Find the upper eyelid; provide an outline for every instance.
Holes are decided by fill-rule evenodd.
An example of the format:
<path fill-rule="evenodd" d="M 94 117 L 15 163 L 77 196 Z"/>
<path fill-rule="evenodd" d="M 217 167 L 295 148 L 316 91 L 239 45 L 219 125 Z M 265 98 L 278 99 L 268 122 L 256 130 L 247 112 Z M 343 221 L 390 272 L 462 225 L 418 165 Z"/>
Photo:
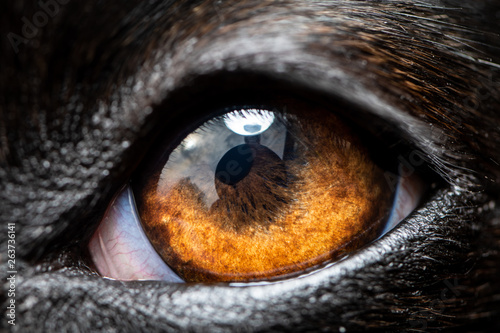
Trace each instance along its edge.
<path fill-rule="evenodd" d="M 363 84 L 357 74 L 348 73 L 335 58 L 329 59 L 311 54 L 303 49 L 296 49 L 294 58 L 287 61 L 280 62 L 275 59 L 284 53 L 286 49 L 269 52 L 262 60 L 256 61 L 255 57 L 259 55 L 257 50 L 242 50 L 238 56 L 229 55 L 227 59 L 216 57 L 222 54 L 211 49 L 200 49 L 197 53 L 205 53 L 203 59 L 189 59 L 185 62 L 181 61 L 172 62 L 172 58 L 178 58 L 179 56 L 167 55 L 164 60 L 153 66 L 153 70 L 147 70 L 135 75 L 129 88 L 136 93 L 134 99 L 141 95 L 147 98 L 152 105 L 161 105 L 180 89 L 184 89 L 186 85 L 191 85 L 200 78 L 214 76 L 218 79 L 225 75 L 234 76 L 234 68 L 241 72 L 239 76 L 243 77 L 245 73 L 260 76 L 263 82 L 267 79 L 274 79 L 320 92 L 348 102 L 391 122 L 395 126 L 408 133 L 408 137 L 443 137 L 436 134 L 436 128 L 432 134 L 428 132 L 426 123 L 418 120 L 406 110 L 403 104 L 398 105 L 392 101 L 400 96 L 395 96 L 391 99 L 386 99 L 388 93 L 382 94 L 380 90 L 384 90 L 383 83 L 377 86 Z M 287 71 L 286 68 L 294 68 Z M 408 127 L 410 120 L 412 125 Z"/>
<path fill-rule="evenodd" d="M 232 72 L 219 70 L 216 74 L 191 78 L 190 85 L 196 88 L 194 93 L 190 93 L 191 87 L 174 87 L 172 92 L 153 108 L 153 113 L 166 114 L 168 119 L 175 119 L 179 112 L 185 119 L 184 107 L 180 107 L 181 112 L 172 106 L 181 104 L 183 99 L 176 99 L 177 89 L 182 90 L 182 94 L 190 98 L 194 97 L 197 91 L 204 89 L 212 89 L 202 95 L 204 96 L 212 94 L 220 96 L 223 106 L 227 93 L 225 89 L 228 85 L 232 91 L 254 89 L 246 82 L 241 85 L 247 75 L 252 76 L 256 85 L 268 84 L 269 90 L 276 88 L 276 93 L 287 93 L 287 88 L 294 92 L 305 90 L 319 97 L 327 97 L 332 104 L 333 109 L 340 109 L 337 104 L 346 105 L 347 111 L 344 116 L 355 118 L 361 116 L 369 120 L 377 120 L 386 126 L 386 130 L 397 134 L 425 153 L 431 155 L 440 148 L 436 147 L 443 144 L 446 137 L 444 133 L 437 127 L 430 128 L 428 124 L 394 105 L 384 100 L 371 90 L 360 85 L 353 86 L 351 82 L 355 82 L 355 77 L 350 78 L 348 84 L 340 85 L 330 81 L 327 87 L 312 87 L 306 82 L 294 81 L 291 77 L 295 75 L 299 77 L 305 74 L 298 72 L 292 73 L 285 79 L 275 77 L 277 73 L 272 71 L 262 72 L 257 75 L 251 72 L 243 72 L 236 74 Z M 308 73 L 309 80 L 317 82 L 325 78 L 315 74 Z M 211 111 L 208 107 L 207 110 L 199 112 L 198 116 L 207 117 Z M 220 81 L 226 81 L 221 86 L 216 85 Z M 228 75 L 233 78 L 229 80 L 224 75 Z M 205 106 L 204 102 L 197 105 Z M 231 106 L 229 101 L 225 106 Z M 204 85 L 208 82 L 209 86 Z"/>

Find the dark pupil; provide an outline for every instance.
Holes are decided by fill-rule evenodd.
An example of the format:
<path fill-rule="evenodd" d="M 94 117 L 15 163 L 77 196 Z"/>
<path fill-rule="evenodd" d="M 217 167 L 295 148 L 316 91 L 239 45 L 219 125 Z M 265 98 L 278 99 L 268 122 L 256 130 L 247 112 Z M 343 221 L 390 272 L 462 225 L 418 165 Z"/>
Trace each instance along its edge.
<path fill-rule="evenodd" d="M 257 223 L 264 225 L 274 221 L 278 213 L 283 210 L 290 201 L 290 194 L 294 192 L 285 190 L 290 185 L 287 181 L 287 173 L 285 163 L 279 156 L 266 146 L 260 144 L 259 136 L 250 136 L 245 138 L 246 143 L 237 146 L 226 152 L 217 165 L 215 176 L 215 186 L 219 199 L 211 206 L 210 210 L 222 227 L 227 227 L 238 230 L 243 227 L 249 226 Z"/>
<path fill-rule="evenodd" d="M 254 160 L 254 156 L 249 144 L 242 144 L 231 149 L 222 157 L 217 166 L 215 175 L 217 180 L 227 185 L 234 185 L 240 181 L 248 175 L 252 167 Z"/>

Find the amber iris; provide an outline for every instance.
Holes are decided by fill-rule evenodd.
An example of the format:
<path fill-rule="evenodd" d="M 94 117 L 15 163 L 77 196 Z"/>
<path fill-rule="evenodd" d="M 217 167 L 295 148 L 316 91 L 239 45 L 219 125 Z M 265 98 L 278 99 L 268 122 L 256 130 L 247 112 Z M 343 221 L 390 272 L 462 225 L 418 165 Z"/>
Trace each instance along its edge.
<path fill-rule="evenodd" d="M 286 112 L 256 109 L 235 111 L 215 118 L 188 135 L 170 154 L 167 160 L 139 190 L 139 211 L 145 231 L 155 248 L 169 266 L 188 282 L 214 281 L 245 281 L 266 280 L 296 274 L 333 260 L 366 244 L 377 237 L 383 227 L 392 203 L 392 195 L 382 171 L 370 158 L 361 141 L 346 124 L 330 112 L 318 107 L 296 105 L 287 107 Z M 228 122 L 229 115 L 233 122 Z"/>

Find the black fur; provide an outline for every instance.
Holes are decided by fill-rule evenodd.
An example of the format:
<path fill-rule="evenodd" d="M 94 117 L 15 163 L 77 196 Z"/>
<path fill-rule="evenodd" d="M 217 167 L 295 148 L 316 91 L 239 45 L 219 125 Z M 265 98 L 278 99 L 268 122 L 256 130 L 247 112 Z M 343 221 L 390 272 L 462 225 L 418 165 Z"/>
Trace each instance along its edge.
<path fill-rule="evenodd" d="M 500 330 L 500 148 L 500 6 L 497 1 L 407 1 L 152 1 L 90 2 L 68 1 L 31 39 L 23 36 L 23 16 L 30 20 L 40 9 L 35 1 L 17 1 L 4 6 L 0 19 L 2 68 L 0 75 L 0 215 L 2 224 L 16 223 L 16 326 L 12 326 L 2 317 L 1 326 L 14 332 L 41 331 L 156 331 L 167 330 L 206 331 L 426 331 L 434 330 L 492 332 Z M 240 287 L 224 285 L 171 285 L 161 282 L 120 282 L 103 279 L 90 269 L 83 250 L 115 191 L 127 180 L 145 151 L 159 134 L 164 125 L 176 120 L 187 123 L 208 114 L 183 113 L 196 97 L 198 105 L 221 102 L 233 95 L 249 100 L 274 91 L 292 91 L 342 108 L 344 116 L 359 120 L 368 130 L 390 132 L 424 153 L 431 167 L 447 181 L 412 216 L 385 237 L 338 263 L 306 277 L 275 284 Z M 1 232 L 2 282 L 6 281 L 7 230 Z M 2 309 L 6 309 L 8 282 L 2 286 Z M 21 44 L 9 32 L 26 39 Z"/>

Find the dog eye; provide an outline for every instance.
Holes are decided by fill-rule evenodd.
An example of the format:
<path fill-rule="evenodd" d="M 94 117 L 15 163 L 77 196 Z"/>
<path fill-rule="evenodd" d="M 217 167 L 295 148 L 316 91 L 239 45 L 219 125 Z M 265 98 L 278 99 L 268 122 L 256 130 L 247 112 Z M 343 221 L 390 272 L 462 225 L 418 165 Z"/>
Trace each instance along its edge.
<path fill-rule="evenodd" d="M 130 184 L 124 187 L 109 206 L 104 218 L 89 244 L 89 252 L 98 271 L 103 276 L 123 280 L 149 279 L 176 282 L 246 282 L 288 278 L 304 274 L 334 262 L 377 239 L 396 225 L 416 208 L 424 191 L 424 183 L 415 173 L 391 179 L 392 171 L 402 167 L 396 157 L 379 164 L 378 153 L 368 149 L 367 139 L 340 117 L 323 107 L 304 102 L 295 101 L 284 106 L 263 105 L 225 108 L 175 140 L 169 140 L 148 154 Z"/>

